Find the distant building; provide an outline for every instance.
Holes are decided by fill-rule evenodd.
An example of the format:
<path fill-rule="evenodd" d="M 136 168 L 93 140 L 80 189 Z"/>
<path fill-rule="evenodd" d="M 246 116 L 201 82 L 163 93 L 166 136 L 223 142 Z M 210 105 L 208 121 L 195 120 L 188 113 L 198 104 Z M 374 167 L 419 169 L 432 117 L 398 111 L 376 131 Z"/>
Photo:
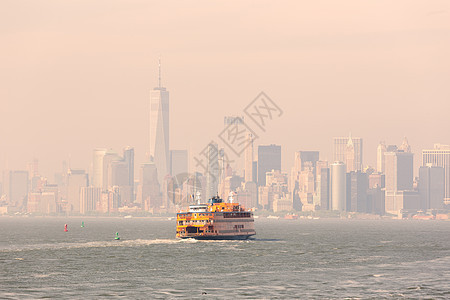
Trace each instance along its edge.
<path fill-rule="evenodd" d="M 205 175 L 206 177 L 206 192 L 203 199 L 205 201 L 217 195 L 218 193 L 218 188 L 220 172 L 219 163 L 219 151 L 217 143 L 209 143 L 207 151 L 207 170 Z"/>
<path fill-rule="evenodd" d="M 110 162 L 110 164 L 108 168 L 108 182 L 107 186 L 109 187 L 116 186 L 129 186 L 129 170 L 128 165 L 125 161 L 121 160 L 115 160 Z"/>
<path fill-rule="evenodd" d="M 385 197 L 385 208 L 386 212 L 397 215 L 403 210 L 418 210 L 420 207 L 420 199 L 419 192 L 415 191 L 408 191 L 399 191 L 392 193 L 386 192 Z"/>
<path fill-rule="evenodd" d="M 368 174 L 360 171 L 354 171 L 347 173 L 346 184 L 347 184 L 346 197 L 347 197 L 346 210 L 350 212 L 364 212 L 364 213 L 368 211 L 367 204 L 367 193 L 369 185 Z"/>
<path fill-rule="evenodd" d="M 377 214 L 381 215 L 385 213 L 385 190 L 384 192 L 385 184 L 385 175 L 381 173 L 373 173 L 368 176 L 368 180 L 367 203 L 367 212 L 370 213 Z M 384 162 L 383 167 L 384 169 Z"/>
<path fill-rule="evenodd" d="M 416 204 L 416 195 L 413 195 L 413 153 L 401 151 L 393 152 L 385 152 L 385 211 L 392 214 L 398 214 L 400 210 L 418 208 L 413 206 Z M 419 198 L 417 194 L 417 199 Z"/>
<path fill-rule="evenodd" d="M 236 190 L 237 202 L 238 202 L 246 208 L 248 209 L 252 208 L 256 208 L 258 206 L 257 187 L 256 183 L 249 181 L 251 182 L 243 182 L 241 186 Z"/>
<path fill-rule="evenodd" d="M 244 171 L 245 181 L 248 182 L 253 182 L 253 138 L 252 134 L 247 135 L 248 145 L 245 149 L 245 160 L 244 164 L 245 166 Z"/>
<path fill-rule="evenodd" d="M 159 85 L 150 92 L 150 152 L 149 150 L 150 157 L 150 161 L 154 162 L 158 171 L 158 182 L 162 183 L 165 176 L 170 173 L 169 158 L 169 93 L 166 88 L 161 86 L 161 65 L 159 62 Z"/>
<path fill-rule="evenodd" d="M 445 182 L 445 172 L 443 167 L 429 165 L 420 167 L 419 172 L 419 184 L 418 188 L 420 193 L 421 207 L 423 209 L 442 209 L 444 204 Z"/>
<path fill-rule="evenodd" d="M 130 202 L 134 202 L 134 183 L 135 185 L 134 178 L 134 157 L 135 153 L 134 152 L 134 148 L 127 146 L 123 151 L 123 159 L 126 164 L 128 168 L 128 184 L 127 184 L 130 188 L 131 197 Z"/>
<path fill-rule="evenodd" d="M 276 194 L 274 195 L 273 206 L 273 211 L 276 212 L 286 211 L 286 212 L 294 210 L 293 209 L 293 202 L 290 195 L 288 194 L 282 195 Z"/>
<path fill-rule="evenodd" d="M 108 202 L 107 211 L 110 212 L 117 212 L 120 205 L 121 200 L 120 199 L 120 192 L 118 187 L 116 186 L 112 187 L 110 187 L 106 193 L 108 196 L 107 195 Z"/>
<path fill-rule="evenodd" d="M 385 175 L 380 173 L 373 173 L 368 176 L 369 184 L 369 188 L 377 188 L 375 187 L 385 188 Z"/>
<path fill-rule="evenodd" d="M 318 161 L 316 165 L 316 197 L 317 199 L 315 204 L 319 206 L 321 210 L 330 210 L 330 169 L 328 166 L 328 162 L 324 161 Z"/>
<path fill-rule="evenodd" d="M 103 169 L 104 171 L 103 163 L 103 159 L 107 151 L 107 149 L 101 148 L 97 148 L 99 149 L 94 149 L 93 156 L 93 168 L 92 185 L 95 187 L 103 187 Z"/>
<path fill-rule="evenodd" d="M 138 202 L 144 210 L 148 211 L 152 208 L 158 207 L 161 205 L 160 186 L 158 180 L 156 164 L 152 163 L 145 163 L 141 165 L 140 172 L 140 182 L 138 187 L 137 198 Z"/>
<path fill-rule="evenodd" d="M 81 187 L 80 190 L 80 213 L 83 214 L 95 212 L 97 209 L 97 203 L 100 203 L 102 199 L 102 189 L 99 187 Z"/>
<path fill-rule="evenodd" d="M 398 150 L 401 151 L 408 153 L 411 153 L 411 146 L 410 146 L 406 137 L 404 137 L 403 141 L 400 147 L 398 147 Z"/>
<path fill-rule="evenodd" d="M 107 193 L 111 187 L 118 187 L 120 195 L 121 203 L 118 205 L 130 205 L 135 201 L 134 190 L 134 148 L 128 146 L 123 149 L 123 158 L 116 151 L 99 148 L 94 150 L 93 161 L 93 171 L 92 186 L 102 188 L 102 192 Z"/>
<path fill-rule="evenodd" d="M 346 172 L 362 170 L 363 160 L 363 155 L 362 157 L 363 149 L 363 142 L 362 138 L 356 137 L 352 137 L 351 135 L 348 137 L 334 137 L 334 151 L 333 153 L 334 161 L 340 161 L 346 164 Z"/>
<path fill-rule="evenodd" d="M 346 211 L 346 165 L 342 162 L 336 162 L 331 165 L 331 210 Z"/>
<path fill-rule="evenodd" d="M 384 168 L 384 161 L 385 159 L 384 154 L 387 150 L 387 148 L 384 142 L 380 142 L 380 143 L 377 148 L 377 172 L 382 173 L 384 173 L 385 169 Z"/>
<path fill-rule="evenodd" d="M 316 206 L 319 206 L 314 203 L 315 181 L 314 170 L 311 166 L 311 168 L 307 168 L 300 172 L 299 180 L 298 185 L 298 191 L 297 195 L 299 196 L 302 208 L 302 211 L 312 211 L 316 210 Z"/>
<path fill-rule="evenodd" d="M 260 186 L 258 189 L 258 206 L 263 209 L 268 210 L 269 210 L 273 208 L 273 188 L 270 186 Z"/>
<path fill-rule="evenodd" d="M 81 188 L 89 186 L 88 174 L 83 170 L 69 169 L 67 179 L 67 201 L 69 206 L 70 212 L 75 213 L 80 213 L 80 196 Z"/>
<path fill-rule="evenodd" d="M 9 194 L 8 192 L 9 206 L 14 207 L 16 211 L 26 211 L 27 203 L 28 187 L 29 173 L 26 171 L 10 171 L 9 174 Z"/>
<path fill-rule="evenodd" d="M 444 167 L 444 183 L 445 181 L 444 190 L 444 204 L 450 205 L 450 145 L 435 144 L 434 149 L 430 150 L 422 150 L 422 165 L 425 166 L 429 164 L 432 166 Z"/>
<path fill-rule="evenodd" d="M 295 154 L 294 167 L 297 172 L 299 172 L 303 171 L 306 166 L 310 166 L 314 168 L 315 168 L 317 160 L 318 162 L 319 160 L 319 151 L 296 151 Z"/>
<path fill-rule="evenodd" d="M 383 215 L 385 212 L 385 193 L 383 189 L 379 186 L 378 185 L 368 189 L 367 194 L 367 212 L 369 213 Z"/>
<path fill-rule="evenodd" d="M 45 214 L 43 215 L 54 214 L 60 212 L 60 208 L 58 204 L 60 199 L 59 194 L 59 187 L 55 184 L 45 184 L 40 190 L 36 192 L 32 192 L 28 194 L 27 212 L 30 213 Z"/>
<path fill-rule="evenodd" d="M 188 173 L 188 151 L 186 150 L 171 150 L 170 153 L 170 171 L 172 176 L 176 176 L 182 174 Z"/>
<path fill-rule="evenodd" d="M 232 176 L 227 176 L 224 180 L 224 187 L 222 195 L 221 194 L 222 199 L 227 199 L 230 193 L 236 191 L 244 182 L 244 178 L 236 175 L 230 175 Z"/>
<path fill-rule="evenodd" d="M 412 190 L 413 186 L 413 154 L 404 152 L 385 152 L 385 186 L 387 191 L 408 190 Z"/>
<path fill-rule="evenodd" d="M 265 181 L 267 186 L 276 186 L 280 188 L 280 191 L 287 192 L 287 173 L 276 169 L 274 169 L 270 170 L 272 171 L 266 172 L 266 181 Z"/>
<path fill-rule="evenodd" d="M 287 173 L 283 172 L 279 170 L 271 170 L 270 172 L 266 172 L 266 187 L 259 187 L 259 192 L 263 194 L 258 195 L 258 204 L 261 208 L 268 209 L 274 209 L 273 204 L 276 197 L 279 199 L 285 199 L 286 197 L 290 197 L 291 207 L 293 204 L 292 199 L 289 195 L 288 182 L 288 178 Z"/>
<path fill-rule="evenodd" d="M 258 146 L 258 160 L 257 164 L 258 174 L 258 186 L 266 185 L 266 173 L 275 170 L 281 170 L 281 146 L 271 144 L 273 145 L 262 145 Z"/>
<path fill-rule="evenodd" d="M 120 161 L 121 157 L 114 151 L 110 149 L 106 151 L 103 157 L 103 161 L 102 180 L 102 190 L 106 192 L 109 188 L 112 181 L 111 177 L 112 173 L 111 169 L 114 162 L 116 161 Z"/>

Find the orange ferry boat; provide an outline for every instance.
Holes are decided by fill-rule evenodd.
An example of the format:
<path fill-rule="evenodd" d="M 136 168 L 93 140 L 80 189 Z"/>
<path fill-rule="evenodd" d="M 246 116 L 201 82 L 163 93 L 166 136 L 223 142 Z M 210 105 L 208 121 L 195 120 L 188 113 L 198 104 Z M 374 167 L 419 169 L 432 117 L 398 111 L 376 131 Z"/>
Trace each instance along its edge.
<path fill-rule="evenodd" d="M 220 239 L 247 239 L 255 234 L 253 213 L 244 209 L 239 203 L 226 203 L 217 196 L 210 199 L 207 204 L 202 204 L 190 205 L 188 211 L 177 212 L 177 221 L 176 238 L 189 238 L 209 240 Z"/>

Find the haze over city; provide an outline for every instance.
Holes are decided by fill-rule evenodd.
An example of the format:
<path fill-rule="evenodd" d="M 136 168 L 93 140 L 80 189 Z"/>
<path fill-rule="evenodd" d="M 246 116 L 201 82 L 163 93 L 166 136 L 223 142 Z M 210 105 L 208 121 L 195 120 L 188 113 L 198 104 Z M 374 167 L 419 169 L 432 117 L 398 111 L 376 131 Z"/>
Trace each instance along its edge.
<path fill-rule="evenodd" d="M 127 145 L 135 147 L 137 166 L 147 159 L 149 144 L 149 91 L 158 85 L 158 57 L 162 59 L 162 83 L 170 92 L 170 149 L 189 149 L 191 153 L 197 153 L 223 129 L 223 117 L 230 115 L 243 115 L 242 111 L 262 90 L 283 109 L 283 115 L 269 125 L 257 143 L 282 145 L 282 168 L 289 171 L 294 161 L 294 150 L 319 150 L 322 159 L 332 160 L 332 137 L 350 134 L 364 138 L 364 165 L 376 166 L 376 147 L 380 141 L 398 145 L 406 135 L 415 155 L 415 170 L 420 164 L 421 149 L 431 149 L 435 143 L 448 144 L 450 140 L 448 110 L 450 68 L 449 5 L 446 1 L 380 1 L 365 3 L 358 1 L 281 2 L 265 1 L 244 1 L 237 3 L 210 1 L 185 2 L 111 1 L 7 1 L 2 3 L 0 15 L 2 46 L 0 50 L 0 97 L 2 104 L 0 123 L 0 170 L 24 169 L 33 158 L 38 158 L 41 173 L 52 180 L 54 172 L 60 172 L 62 161 L 70 161 L 70 167 L 89 170 L 92 166 L 92 150 L 101 147 L 119 151 Z"/>
<path fill-rule="evenodd" d="M 213 299 L 448 299 L 450 288 L 450 84 L 450 1 L 440 0 L 350 0 L 286 1 L 251 0 L 231 1 L 205 0 L 1 0 L 0 9 L 0 299 L 40 298 Z"/>

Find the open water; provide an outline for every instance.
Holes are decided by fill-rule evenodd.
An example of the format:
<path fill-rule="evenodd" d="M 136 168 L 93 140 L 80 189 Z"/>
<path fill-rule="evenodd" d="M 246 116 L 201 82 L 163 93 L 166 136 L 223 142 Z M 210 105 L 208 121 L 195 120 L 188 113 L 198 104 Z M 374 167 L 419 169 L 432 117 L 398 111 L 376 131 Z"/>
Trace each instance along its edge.
<path fill-rule="evenodd" d="M 175 298 L 222 299 L 239 298 L 268 299 L 277 298 L 326 299 L 331 298 L 368 299 L 450 299 L 450 222 L 441 221 L 361 220 L 289 220 L 257 219 L 255 223 L 257 235 L 253 241 L 200 241 L 175 239 L 175 220 L 142 218 L 19 218 L 1 217 L 0 222 L 0 298 L 14 299 L 41 298 L 107 299 L 116 298 L 148 299 L 153 298 L 168 299 Z M 115 231 L 120 233 L 121 241 L 114 241 Z M 63 232 L 65 222 L 70 230 Z M 82 219 L 85 223 L 85 228 L 80 227 Z"/>

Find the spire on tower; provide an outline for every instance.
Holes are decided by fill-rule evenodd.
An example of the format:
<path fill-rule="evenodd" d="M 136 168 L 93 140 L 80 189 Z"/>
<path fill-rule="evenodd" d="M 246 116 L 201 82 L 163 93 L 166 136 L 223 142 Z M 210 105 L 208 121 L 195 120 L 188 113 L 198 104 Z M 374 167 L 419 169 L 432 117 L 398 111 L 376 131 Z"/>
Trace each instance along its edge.
<path fill-rule="evenodd" d="M 161 90 L 161 57 L 159 57 L 159 87 Z"/>

